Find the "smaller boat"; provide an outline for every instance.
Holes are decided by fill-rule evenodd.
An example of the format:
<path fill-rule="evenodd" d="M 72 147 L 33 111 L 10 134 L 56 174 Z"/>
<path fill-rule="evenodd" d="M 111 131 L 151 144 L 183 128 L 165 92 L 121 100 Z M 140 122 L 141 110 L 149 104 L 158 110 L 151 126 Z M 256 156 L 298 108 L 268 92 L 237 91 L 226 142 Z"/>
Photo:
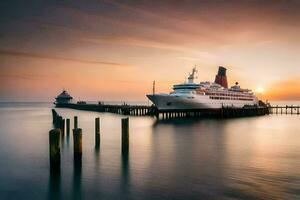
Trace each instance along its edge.
<path fill-rule="evenodd" d="M 55 99 L 57 100 L 53 103 L 56 104 L 64 104 L 71 103 L 73 98 L 73 97 L 69 95 L 69 93 L 65 90 L 63 90 Z"/>

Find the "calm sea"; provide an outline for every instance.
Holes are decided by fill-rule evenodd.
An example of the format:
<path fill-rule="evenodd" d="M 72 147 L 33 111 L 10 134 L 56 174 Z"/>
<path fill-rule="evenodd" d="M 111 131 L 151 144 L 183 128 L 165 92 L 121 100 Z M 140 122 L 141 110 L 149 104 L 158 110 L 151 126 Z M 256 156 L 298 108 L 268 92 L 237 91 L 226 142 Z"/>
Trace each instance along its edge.
<path fill-rule="evenodd" d="M 79 125 L 83 130 L 83 155 L 81 167 L 73 164 L 73 136 L 63 138 L 61 149 L 62 153 L 61 174 L 50 175 L 48 149 L 48 132 L 52 127 L 51 108 L 51 103 L 0 103 L 0 199 L 106 199 L 110 200 L 123 199 L 206 199 L 228 200 L 233 199 L 300 199 L 300 115 L 276 115 L 222 120 L 210 119 L 190 119 L 159 122 L 150 117 L 130 117 L 130 150 L 128 159 L 121 158 L 120 149 L 121 116 L 107 113 L 99 113 L 66 109 L 57 109 L 58 113 L 72 119 L 75 114 L 79 119 Z M 101 146 L 99 151 L 94 148 L 94 117 L 101 117 Z"/>

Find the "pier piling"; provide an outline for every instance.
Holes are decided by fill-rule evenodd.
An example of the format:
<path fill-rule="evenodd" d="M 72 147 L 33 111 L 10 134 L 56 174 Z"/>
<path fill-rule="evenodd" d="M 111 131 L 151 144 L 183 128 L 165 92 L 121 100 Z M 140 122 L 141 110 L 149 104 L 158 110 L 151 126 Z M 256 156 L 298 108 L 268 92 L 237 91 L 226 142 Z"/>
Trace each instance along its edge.
<path fill-rule="evenodd" d="M 60 127 L 62 135 L 63 137 L 65 133 L 65 119 L 61 118 L 61 122 Z"/>
<path fill-rule="evenodd" d="M 128 118 L 123 118 L 122 121 L 122 154 L 127 154 L 129 151 L 129 118 L 127 117 Z"/>
<path fill-rule="evenodd" d="M 74 129 L 77 129 L 78 127 L 78 117 L 76 116 L 74 116 Z"/>
<path fill-rule="evenodd" d="M 57 120 L 56 127 L 57 128 L 58 128 L 62 130 L 62 124 L 63 118 L 62 117 L 58 115 L 57 119 L 56 122 Z"/>
<path fill-rule="evenodd" d="M 66 131 L 68 137 L 70 133 L 70 119 L 66 119 Z"/>
<path fill-rule="evenodd" d="M 52 109 L 52 118 L 53 124 L 55 124 L 57 116 L 57 114 L 55 110 L 56 109 Z"/>
<path fill-rule="evenodd" d="M 50 165 L 50 170 L 59 170 L 60 168 L 60 140 L 61 130 L 59 129 L 53 129 L 49 131 L 49 147 Z"/>
<path fill-rule="evenodd" d="M 81 159 L 82 155 L 82 129 L 78 128 L 74 129 L 73 130 L 73 134 L 74 148 L 73 146 L 74 152 L 74 159 Z"/>
<path fill-rule="evenodd" d="M 96 149 L 100 147 L 100 118 L 95 118 L 95 147 Z"/>

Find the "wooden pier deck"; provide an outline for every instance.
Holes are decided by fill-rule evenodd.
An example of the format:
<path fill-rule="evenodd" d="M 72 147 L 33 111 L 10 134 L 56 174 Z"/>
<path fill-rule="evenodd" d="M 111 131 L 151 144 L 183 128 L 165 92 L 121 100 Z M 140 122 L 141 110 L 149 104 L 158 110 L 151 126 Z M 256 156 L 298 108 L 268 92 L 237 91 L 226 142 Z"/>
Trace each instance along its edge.
<path fill-rule="evenodd" d="M 197 109 L 173 110 L 158 110 L 155 106 L 137 105 L 121 104 L 117 105 L 111 104 L 97 104 L 68 103 L 64 104 L 56 104 L 56 107 L 67 108 L 90 111 L 103 112 L 107 112 L 124 115 L 139 116 L 154 116 L 160 119 L 180 118 L 187 117 L 203 117 L 226 118 L 237 117 L 256 116 L 272 114 L 300 114 L 300 106 L 264 106 L 250 107 L 240 108 L 224 107 L 220 109 Z"/>
<path fill-rule="evenodd" d="M 154 116 L 157 111 L 156 107 L 152 106 L 140 105 L 134 105 L 122 104 L 118 105 L 110 104 L 81 104 L 68 103 L 64 104 L 56 104 L 56 107 L 65 108 L 69 108 L 73 109 L 91 111 L 104 112 L 108 112 L 112 113 L 125 115 L 140 116 Z"/>
<path fill-rule="evenodd" d="M 277 106 L 271 106 L 270 109 L 270 114 L 295 114 L 299 115 L 300 113 L 300 106 L 291 105 L 281 106 L 275 105 Z"/>

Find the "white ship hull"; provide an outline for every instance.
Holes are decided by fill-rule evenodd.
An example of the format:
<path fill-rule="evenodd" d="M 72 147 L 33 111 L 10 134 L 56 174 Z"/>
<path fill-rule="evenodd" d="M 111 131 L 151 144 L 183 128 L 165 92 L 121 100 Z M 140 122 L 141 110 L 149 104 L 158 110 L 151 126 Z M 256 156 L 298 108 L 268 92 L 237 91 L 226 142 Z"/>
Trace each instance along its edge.
<path fill-rule="evenodd" d="M 191 109 L 216 109 L 224 107 L 232 107 L 241 108 L 247 105 L 257 105 L 257 100 L 246 101 L 244 100 L 224 100 L 210 99 L 209 96 L 205 95 L 198 95 L 196 94 L 182 95 L 162 94 L 159 94 L 155 95 L 147 95 L 147 96 L 155 105 L 159 110 L 170 110 Z"/>

